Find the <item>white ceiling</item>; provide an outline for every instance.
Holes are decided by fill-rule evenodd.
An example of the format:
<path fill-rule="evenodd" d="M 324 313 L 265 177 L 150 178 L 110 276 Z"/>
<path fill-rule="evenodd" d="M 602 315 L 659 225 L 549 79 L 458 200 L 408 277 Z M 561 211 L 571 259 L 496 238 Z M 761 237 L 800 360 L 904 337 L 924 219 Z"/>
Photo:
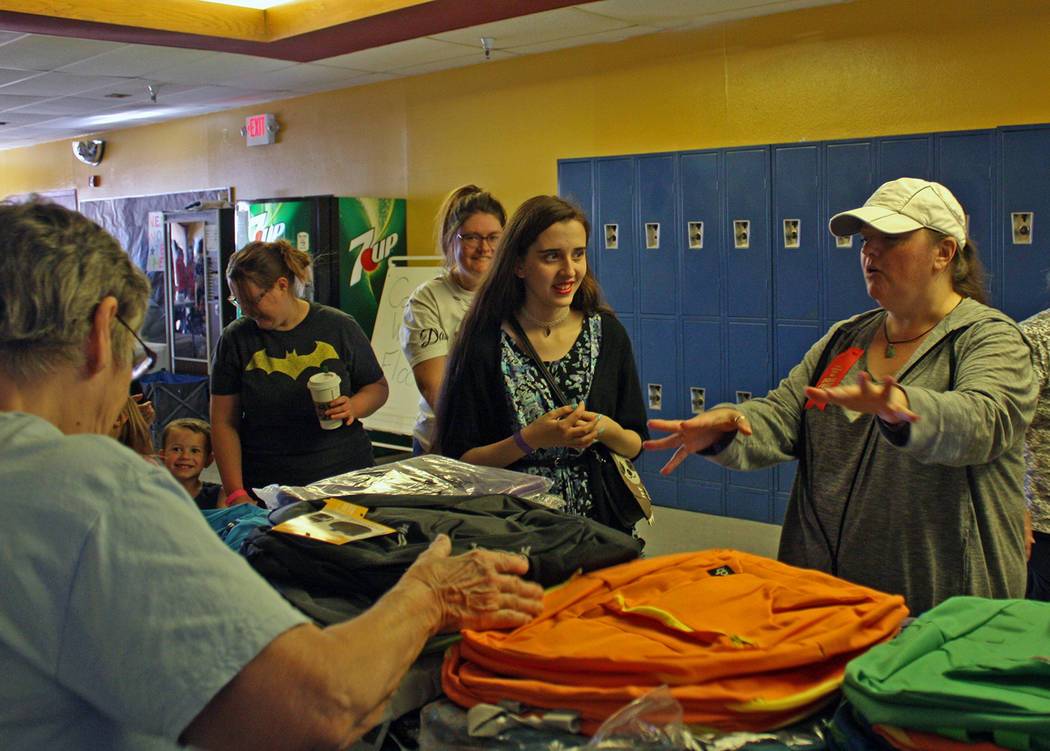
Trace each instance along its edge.
<path fill-rule="evenodd" d="M 844 0 L 601 0 L 413 39 L 307 63 L 297 63 L 263 57 L 160 46 L 80 39 L 0 30 L 0 150 L 95 134 L 103 131 L 208 113 L 303 95 L 485 62 L 480 38 L 492 38 L 491 61 L 588 44 L 619 41 L 633 36 L 710 25 L 738 19 L 834 3 Z M 153 85 L 157 101 L 151 101 L 148 85 Z"/>

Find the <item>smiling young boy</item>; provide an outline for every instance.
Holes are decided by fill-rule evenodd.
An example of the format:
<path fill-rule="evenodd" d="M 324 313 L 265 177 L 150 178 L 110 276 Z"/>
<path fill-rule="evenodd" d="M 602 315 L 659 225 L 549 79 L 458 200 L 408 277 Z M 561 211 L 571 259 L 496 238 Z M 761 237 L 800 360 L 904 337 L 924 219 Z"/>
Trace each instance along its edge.
<path fill-rule="evenodd" d="M 221 484 L 202 481 L 200 477 L 202 471 L 212 463 L 211 431 L 208 423 L 202 420 L 190 418 L 181 418 L 170 422 L 163 428 L 162 439 L 163 448 L 159 452 L 162 461 L 175 478 L 186 490 L 201 509 L 211 509 L 223 507 Z"/>

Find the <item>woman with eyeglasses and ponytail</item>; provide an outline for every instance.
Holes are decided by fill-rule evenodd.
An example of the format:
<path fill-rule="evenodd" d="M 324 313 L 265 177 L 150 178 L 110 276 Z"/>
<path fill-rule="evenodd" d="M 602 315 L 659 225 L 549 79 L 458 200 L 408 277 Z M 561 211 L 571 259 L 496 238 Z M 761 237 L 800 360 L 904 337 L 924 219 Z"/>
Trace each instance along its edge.
<path fill-rule="evenodd" d="M 421 396 L 413 440 L 414 454 L 430 452 L 436 426 L 434 410 L 444 374 L 446 359 L 461 323 L 474 299 L 475 293 L 487 275 L 506 220 L 503 205 L 488 192 L 473 184 L 461 186 L 449 193 L 439 210 L 435 224 L 437 247 L 444 259 L 442 273 L 418 287 L 406 303 L 400 335 L 401 347 L 410 365 Z"/>

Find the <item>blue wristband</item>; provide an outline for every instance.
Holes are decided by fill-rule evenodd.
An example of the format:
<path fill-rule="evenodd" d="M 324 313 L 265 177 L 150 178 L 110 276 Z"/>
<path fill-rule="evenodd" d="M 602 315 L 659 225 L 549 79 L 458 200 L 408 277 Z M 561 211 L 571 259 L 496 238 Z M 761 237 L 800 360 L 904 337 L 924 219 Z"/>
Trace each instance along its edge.
<path fill-rule="evenodd" d="M 515 444 L 523 453 L 528 454 L 532 453 L 533 450 L 524 439 L 521 434 L 521 430 L 518 430 L 513 433 L 513 439 Z"/>

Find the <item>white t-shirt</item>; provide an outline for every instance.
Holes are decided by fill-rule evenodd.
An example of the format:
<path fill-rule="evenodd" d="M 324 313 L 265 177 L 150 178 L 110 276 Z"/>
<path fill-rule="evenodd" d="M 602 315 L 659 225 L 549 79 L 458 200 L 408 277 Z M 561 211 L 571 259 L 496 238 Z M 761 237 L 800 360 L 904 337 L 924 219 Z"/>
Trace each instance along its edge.
<path fill-rule="evenodd" d="M 86 434 L 65 436 L 55 426 L 34 415 L 0 412 L 0 530 L 4 530 L 0 554 L 0 677 L 0 747 L 3 751 L 177 749 L 176 738 L 222 688 L 275 637 L 307 619 L 286 602 L 210 529 L 192 500 L 166 469 L 152 465 L 109 437 Z"/>
<path fill-rule="evenodd" d="M 421 285 L 410 296 L 405 308 L 400 335 L 400 344 L 410 366 L 414 367 L 421 362 L 438 357 L 447 356 L 460 325 L 474 299 L 475 293 L 464 289 L 457 284 L 447 271 Z M 414 436 L 425 451 L 429 451 L 437 427 L 432 405 L 428 404 L 425 398 L 420 398 L 419 411 L 414 429 Z"/>

